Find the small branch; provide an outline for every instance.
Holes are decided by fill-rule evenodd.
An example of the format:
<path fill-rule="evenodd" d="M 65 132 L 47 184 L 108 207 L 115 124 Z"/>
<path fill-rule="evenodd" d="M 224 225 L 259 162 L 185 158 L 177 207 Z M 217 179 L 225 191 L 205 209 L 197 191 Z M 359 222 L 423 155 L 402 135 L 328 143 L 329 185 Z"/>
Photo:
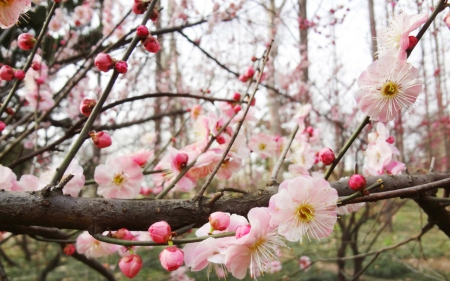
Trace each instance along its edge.
<path fill-rule="evenodd" d="M 55 239 L 43 238 L 38 236 L 34 236 L 30 235 L 30 237 L 38 241 L 47 242 L 63 244 L 72 244 L 76 243 L 76 239 Z"/>
<path fill-rule="evenodd" d="M 278 173 L 284 161 L 292 143 L 299 128 L 299 125 L 296 125 L 294 129 L 289 138 L 289 142 L 285 146 L 275 166 L 270 179 L 268 186 L 274 185 L 277 183 L 277 179 Z"/>
<path fill-rule="evenodd" d="M 8 277 L 7 276 L 5 270 L 4 272 L 4 267 L 0 258 L 0 281 L 9 281 Z"/>
<path fill-rule="evenodd" d="M 358 279 L 372 264 L 379 256 L 382 253 L 376 253 L 375 255 L 364 268 L 355 275 L 353 276 L 352 281 L 354 281 L 358 280 Z"/>
<path fill-rule="evenodd" d="M 94 234 L 93 237 L 98 240 L 107 243 L 125 246 L 166 246 L 169 244 L 162 244 L 151 241 L 132 241 L 114 238 L 100 234 Z M 200 242 L 210 237 L 215 238 L 221 238 L 233 236 L 235 235 L 235 232 L 228 232 L 219 234 L 212 235 L 199 237 L 182 239 L 175 239 L 171 241 L 175 245 L 185 244 L 189 243 Z"/>
<path fill-rule="evenodd" d="M 42 272 L 38 279 L 38 281 L 45 281 L 48 274 L 49 273 L 54 269 L 58 267 L 60 261 L 61 255 L 61 253 L 59 249 L 55 257 L 50 261 Z"/>
<path fill-rule="evenodd" d="M 360 124 L 356 130 L 344 145 L 344 146 L 341 150 L 336 158 L 327 170 L 324 177 L 327 181 L 328 180 L 332 173 L 334 169 L 345 154 L 352 144 L 356 139 L 366 125 L 370 123 L 370 117 L 366 116 L 362 122 Z"/>
<path fill-rule="evenodd" d="M 73 258 L 83 263 L 96 271 L 103 276 L 109 281 L 116 281 L 116 280 L 113 273 L 96 260 L 87 258 L 86 256 L 78 253 L 79 252 L 75 252 L 70 256 Z M 65 247 L 63 246 L 65 245 L 61 244 L 61 248 Z"/>
<path fill-rule="evenodd" d="M 369 193 L 365 193 L 377 187 L 381 186 L 382 189 L 384 182 L 384 181 L 380 179 L 376 181 L 377 182 L 366 188 L 360 191 L 358 191 L 351 195 L 338 200 L 337 204 L 342 204 L 349 200 L 363 196 Z"/>
<path fill-rule="evenodd" d="M 216 165 L 214 169 L 208 177 L 204 184 L 200 190 L 193 199 L 193 201 L 198 201 L 203 195 L 209 185 L 212 181 L 215 175 L 218 171 L 226 158 L 234 142 L 237 137 L 246 117 L 251 106 L 249 101 L 249 103 L 248 103 L 242 118 L 238 123 L 238 125 L 233 134 L 220 160 Z M 249 99 L 251 102 L 253 100 L 258 89 L 260 82 L 266 63 L 268 59 L 271 48 L 272 48 L 273 40 L 272 41 L 265 52 L 263 61 L 255 87 L 255 88 Z M 232 119 L 235 116 L 233 115 Z"/>
<path fill-rule="evenodd" d="M 223 192 L 218 192 L 214 194 L 214 196 L 205 204 L 209 207 L 212 207 L 215 202 L 221 198 L 224 194 Z"/>
<path fill-rule="evenodd" d="M 233 192 L 245 194 L 249 194 L 248 193 L 247 191 L 235 188 L 227 187 L 223 187 L 225 188 L 221 188 L 217 191 L 222 192 Z"/>
<path fill-rule="evenodd" d="M 179 236 L 185 233 L 193 228 L 195 224 L 191 224 L 176 230 L 172 232 L 172 235 L 175 236 Z"/>

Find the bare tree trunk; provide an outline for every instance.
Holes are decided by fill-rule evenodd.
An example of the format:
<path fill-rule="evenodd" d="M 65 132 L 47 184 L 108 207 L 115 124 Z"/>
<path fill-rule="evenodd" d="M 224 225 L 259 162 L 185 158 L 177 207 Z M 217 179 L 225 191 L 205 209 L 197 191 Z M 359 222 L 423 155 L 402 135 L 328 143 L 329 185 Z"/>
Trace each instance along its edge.
<path fill-rule="evenodd" d="M 299 28 L 300 38 L 300 44 L 304 46 L 304 50 L 300 50 L 300 55 L 302 59 L 306 59 L 308 58 L 307 53 L 308 55 L 308 28 Z M 298 0 L 299 10 L 298 15 L 299 13 L 299 17 L 303 20 L 307 20 L 307 0 Z M 303 68 L 301 79 L 302 82 L 307 83 L 309 80 L 309 69 L 307 65 L 305 68 Z M 310 102 L 310 98 L 308 93 L 306 93 L 306 94 L 301 100 L 302 103 L 308 103 Z"/>

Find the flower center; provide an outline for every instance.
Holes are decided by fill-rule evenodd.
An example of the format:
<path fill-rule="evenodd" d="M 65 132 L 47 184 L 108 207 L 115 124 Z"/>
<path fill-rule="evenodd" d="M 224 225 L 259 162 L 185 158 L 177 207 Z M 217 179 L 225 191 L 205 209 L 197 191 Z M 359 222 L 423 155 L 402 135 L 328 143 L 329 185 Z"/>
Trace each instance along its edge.
<path fill-rule="evenodd" d="M 120 186 L 118 185 L 122 185 L 122 183 L 126 180 L 124 176 L 123 177 L 123 173 L 119 174 L 116 174 L 113 179 L 112 181 L 114 184 Z"/>
<path fill-rule="evenodd" d="M 298 221 L 303 223 L 307 223 L 311 222 L 314 218 L 314 214 L 315 210 L 313 206 L 312 205 L 308 203 L 304 203 L 299 206 L 296 211 Z"/>
<path fill-rule="evenodd" d="M 258 147 L 261 151 L 265 149 L 266 147 L 267 146 L 263 143 L 260 143 Z"/>
<path fill-rule="evenodd" d="M 391 81 L 387 81 L 383 86 L 381 90 L 382 95 L 389 98 L 392 97 L 396 96 L 399 92 L 399 85 Z"/>

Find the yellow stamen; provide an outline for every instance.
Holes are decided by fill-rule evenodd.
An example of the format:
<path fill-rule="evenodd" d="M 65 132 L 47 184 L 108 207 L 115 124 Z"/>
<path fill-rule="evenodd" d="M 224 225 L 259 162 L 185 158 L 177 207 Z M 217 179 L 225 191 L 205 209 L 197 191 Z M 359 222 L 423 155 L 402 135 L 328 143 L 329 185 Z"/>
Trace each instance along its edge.
<path fill-rule="evenodd" d="M 399 85 L 394 82 L 390 81 L 387 81 L 383 86 L 381 89 L 381 91 L 382 95 L 386 97 L 391 98 L 395 97 L 399 92 Z"/>
<path fill-rule="evenodd" d="M 296 211 L 298 221 L 303 223 L 307 223 L 311 222 L 314 218 L 314 214 L 315 210 L 313 206 L 312 205 L 308 203 L 304 203 L 299 206 Z"/>

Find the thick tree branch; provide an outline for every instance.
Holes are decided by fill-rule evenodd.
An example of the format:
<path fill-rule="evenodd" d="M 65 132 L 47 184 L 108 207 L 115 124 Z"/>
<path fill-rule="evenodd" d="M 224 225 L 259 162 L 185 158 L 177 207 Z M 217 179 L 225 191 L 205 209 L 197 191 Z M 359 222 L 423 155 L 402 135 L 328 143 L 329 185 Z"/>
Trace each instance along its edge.
<path fill-rule="evenodd" d="M 174 230 L 193 223 L 197 228 L 207 222 L 210 213 L 217 211 L 222 211 L 246 216 L 250 209 L 254 207 L 268 206 L 269 199 L 277 190 L 277 186 L 271 186 L 266 190 L 245 194 L 236 194 L 232 197 L 224 196 L 208 207 L 208 200 L 204 200 L 200 203 L 189 200 L 131 200 L 92 198 L 81 198 L 52 193 L 48 198 L 44 198 L 37 192 L 28 193 L 0 191 L 0 230 L 8 231 L 21 234 L 19 225 L 30 225 L 71 229 L 88 230 L 92 233 L 100 233 L 106 230 L 114 230 L 124 227 L 130 230 L 147 230 L 152 223 L 163 220 L 167 221 Z M 368 177 L 368 185 L 372 184 L 381 178 L 385 183 L 384 188 L 376 188 L 370 192 L 375 193 L 399 189 L 403 189 L 449 178 L 450 175 L 442 174 L 425 174 L 427 175 L 407 176 L 409 175 L 396 176 Z M 341 196 L 348 196 L 354 192 L 347 187 L 347 178 L 331 184 Z M 65 239 L 64 237 L 51 237 L 37 233 L 33 234 L 48 238 Z M 33 229 L 43 231 L 39 227 Z"/>

